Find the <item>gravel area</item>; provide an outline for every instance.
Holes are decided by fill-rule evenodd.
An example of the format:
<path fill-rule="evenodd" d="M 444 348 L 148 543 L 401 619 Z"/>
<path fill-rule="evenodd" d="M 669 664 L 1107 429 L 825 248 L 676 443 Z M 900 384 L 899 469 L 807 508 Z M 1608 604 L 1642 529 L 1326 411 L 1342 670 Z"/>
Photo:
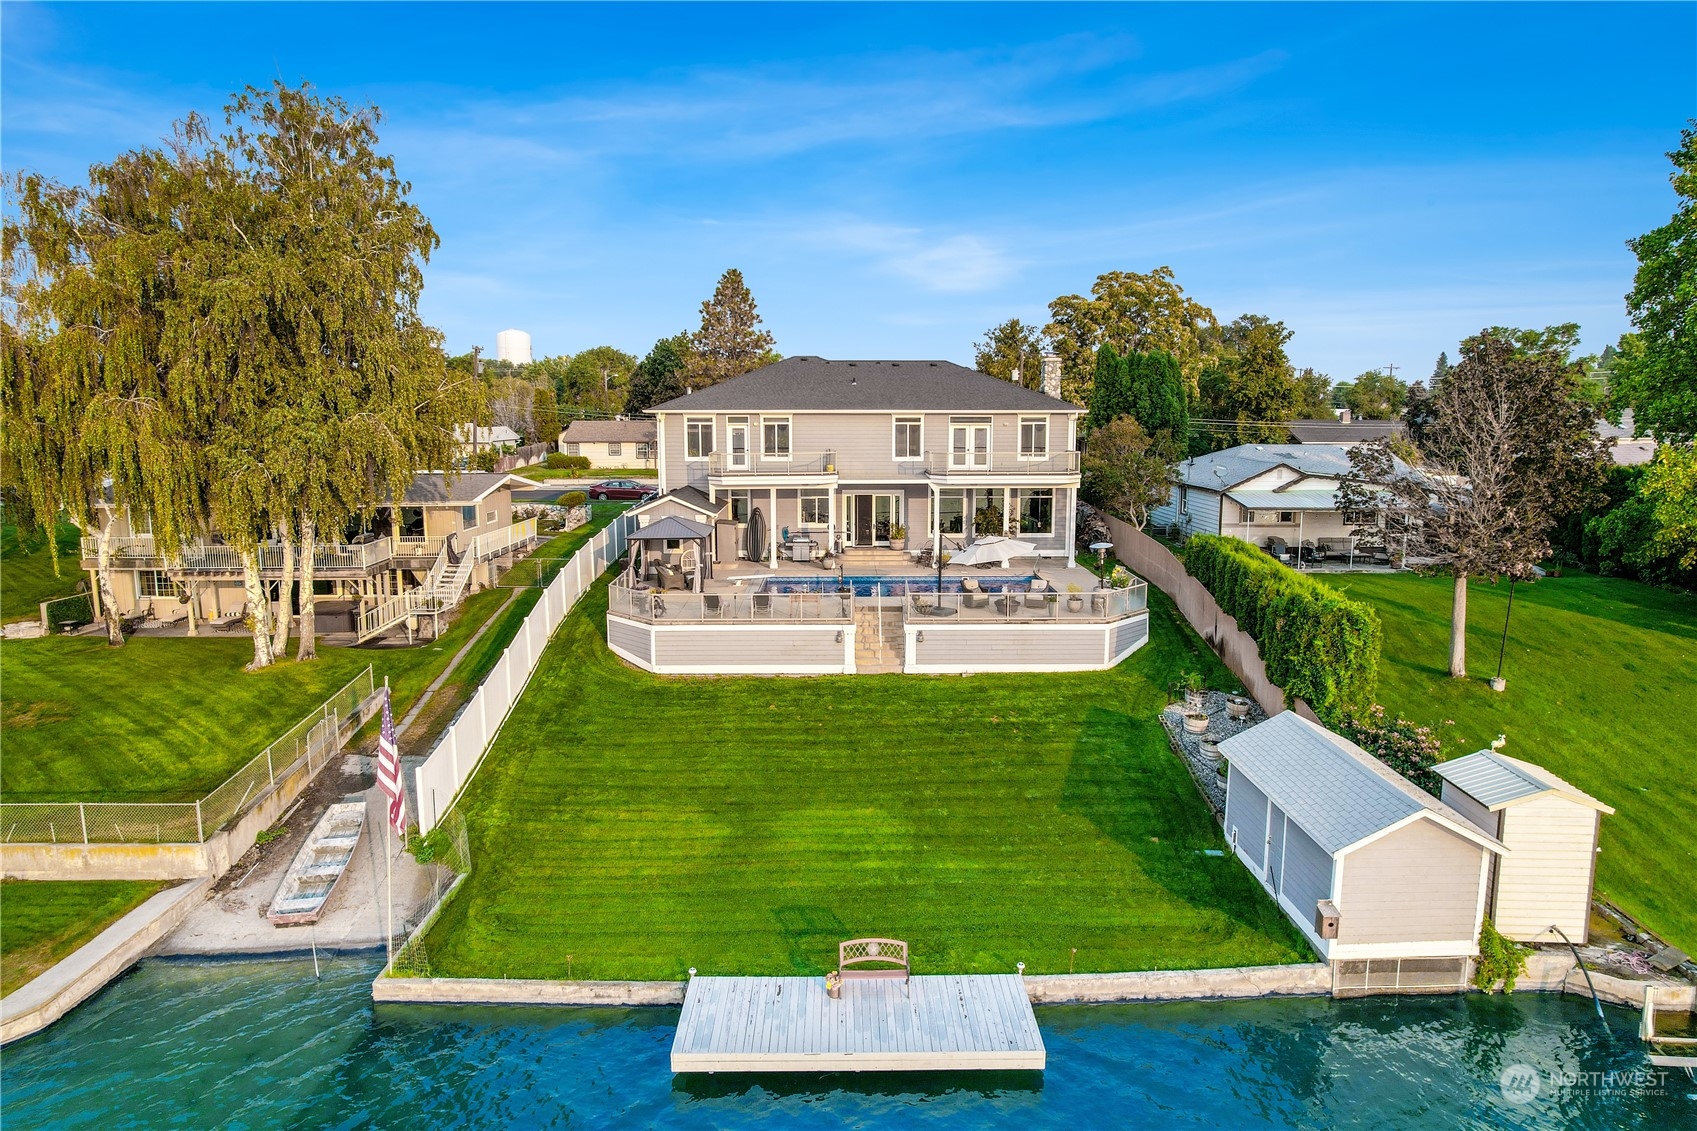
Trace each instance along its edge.
<path fill-rule="evenodd" d="M 1248 714 L 1242 719 L 1233 719 L 1227 711 L 1227 693 L 1209 690 L 1206 694 L 1206 710 L 1210 720 L 1208 733 L 1204 735 L 1193 735 L 1184 730 L 1183 719 L 1185 707 L 1183 702 L 1169 705 L 1161 714 L 1161 720 L 1174 750 L 1185 763 L 1218 817 L 1223 815 L 1226 799 L 1226 777 L 1219 771 L 1220 763 L 1204 756 L 1201 749 L 1202 738 L 1209 737 L 1221 742 L 1265 720 L 1265 712 L 1252 700 Z"/>

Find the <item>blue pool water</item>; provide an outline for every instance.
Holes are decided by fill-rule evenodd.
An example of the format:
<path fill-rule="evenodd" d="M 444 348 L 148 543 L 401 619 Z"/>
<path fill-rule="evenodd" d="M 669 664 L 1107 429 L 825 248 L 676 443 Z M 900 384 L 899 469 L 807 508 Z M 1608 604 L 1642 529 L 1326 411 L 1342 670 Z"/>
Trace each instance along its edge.
<path fill-rule="evenodd" d="M 667 1061 L 677 1010 L 373 1006 L 368 989 L 379 962 L 365 957 L 327 960 L 317 981 L 310 961 L 202 963 L 149 960 L 45 1033 L 5 1049 L 0 1115 L 7 1131 L 41 1128 L 183 1127 L 276 1128 L 527 1127 L 1064 1129 L 1127 1128 L 1542 1128 L 1676 1131 L 1697 1126 L 1697 1087 L 1682 1072 L 1658 1079 L 1649 1068 L 1630 1011 L 1611 1010 L 1601 1023 L 1585 1001 L 1544 995 L 1183 1003 L 1038 1009 L 1051 1067 L 1043 1074 L 840 1075 L 671 1077 Z M 1541 1085 L 1529 1102 L 1508 1103 L 1500 1082 L 1506 1067 L 1529 1065 Z"/>
<path fill-rule="evenodd" d="M 833 593 L 842 583 L 851 586 L 856 597 L 887 596 L 904 596 L 911 593 L 938 593 L 937 577 L 933 574 L 930 578 L 923 575 L 897 576 L 867 576 L 773 577 L 766 580 L 762 591 L 770 593 Z M 983 574 L 974 578 L 983 590 L 998 592 L 1008 585 L 1021 592 L 1026 591 L 1035 575 Z M 962 578 L 958 576 L 944 576 L 942 586 L 942 593 L 958 593 L 962 591 Z"/>

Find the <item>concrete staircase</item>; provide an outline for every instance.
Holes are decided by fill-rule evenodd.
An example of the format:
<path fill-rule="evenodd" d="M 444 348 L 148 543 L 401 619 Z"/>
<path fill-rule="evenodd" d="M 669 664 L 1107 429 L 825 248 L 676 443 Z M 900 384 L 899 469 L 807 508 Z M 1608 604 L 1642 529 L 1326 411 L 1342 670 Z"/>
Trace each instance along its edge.
<path fill-rule="evenodd" d="M 886 608 L 881 611 L 875 606 L 862 605 L 855 608 L 855 661 L 857 674 L 875 674 L 902 671 L 905 658 L 905 636 L 900 608 Z"/>
<path fill-rule="evenodd" d="M 872 547 L 854 547 L 845 549 L 841 557 L 844 572 L 849 575 L 864 574 L 881 574 L 897 569 L 911 569 L 914 560 L 904 551 Z"/>

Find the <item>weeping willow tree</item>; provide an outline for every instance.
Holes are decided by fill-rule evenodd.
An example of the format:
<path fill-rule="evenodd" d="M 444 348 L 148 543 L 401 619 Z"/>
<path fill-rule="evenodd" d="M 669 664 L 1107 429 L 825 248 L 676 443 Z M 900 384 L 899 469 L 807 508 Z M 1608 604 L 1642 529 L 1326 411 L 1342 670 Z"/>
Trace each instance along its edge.
<path fill-rule="evenodd" d="M 264 666 L 282 653 L 287 641 L 291 584 L 298 559 L 302 599 L 299 660 L 315 655 L 314 558 L 320 539 L 336 539 L 351 519 L 400 498 L 416 469 L 448 466 L 453 452 L 452 427 L 480 413 L 478 382 L 447 370 L 439 334 L 418 317 L 424 266 L 439 240 L 388 156 L 377 151 L 379 112 L 280 84 L 239 94 L 225 110 L 225 131 L 217 137 L 198 119 L 184 124 L 183 135 L 206 153 L 209 239 L 192 247 L 185 318 L 173 325 L 172 350 L 196 371 L 193 381 L 222 389 L 209 451 L 214 519 L 243 552 L 250 590 L 260 583 L 256 547 L 269 535 L 280 547 L 283 563 L 282 611 L 266 643 L 256 625 L 254 667 Z"/>
<path fill-rule="evenodd" d="M 91 168 L 88 186 L 66 186 L 32 173 L 10 177 L 12 207 L 3 225 L 5 288 L 0 416 L 6 495 L 21 528 L 50 532 L 62 511 L 96 541 L 96 591 L 111 645 L 123 644 L 122 624 L 113 601 L 111 540 L 118 515 L 149 519 L 159 554 L 175 554 L 203 525 L 200 455 L 188 438 L 188 421 L 173 386 L 161 343 L 176 295 L 172 265 L 183 236 L 174 216 L 187 187 L 169 154 L 143 150 Z"/>

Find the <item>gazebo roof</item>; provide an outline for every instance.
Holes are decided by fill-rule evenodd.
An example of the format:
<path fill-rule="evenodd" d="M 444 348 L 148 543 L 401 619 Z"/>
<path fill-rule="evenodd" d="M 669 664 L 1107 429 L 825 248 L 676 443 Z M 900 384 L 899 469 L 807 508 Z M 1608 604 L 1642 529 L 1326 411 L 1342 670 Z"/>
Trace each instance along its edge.
<path fill-rule="evenodd" d="M 640 541 L 702 539 L 713 537 L 713 529 L 705 524 L 677 516 L 665 516 L 631 533 L 629 539 Z"/>

